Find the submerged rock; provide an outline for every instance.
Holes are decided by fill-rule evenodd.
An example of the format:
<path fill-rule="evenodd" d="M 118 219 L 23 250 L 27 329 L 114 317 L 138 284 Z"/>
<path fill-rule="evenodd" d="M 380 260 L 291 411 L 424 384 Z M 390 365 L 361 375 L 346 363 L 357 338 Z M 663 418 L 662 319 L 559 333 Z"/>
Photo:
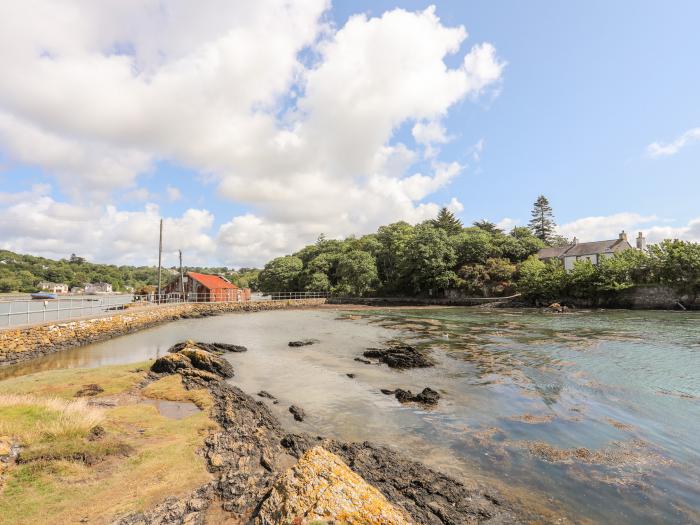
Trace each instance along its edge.
<path fill-rule="evenodd" d="M 75 397 L 89 397 L 94 396 L 103 392 L 105 392 L 103 388 L 96 384 L 87 384 L 89 385 L 84 385 L 81 389 L 76 392 Z"/>
<path fill-rule="evenodd" d="M 320 342 L 319 340 L 315 339 L 304 339 L 306 340 L 290 341 L 288 344 L 289 347 L 299 347 L 312 345 Z"/>
<path fill-rule="evenodd" d="M 413 402 L 429 405 L 437 405 L 441 395 L 436 391 L 426 386 L 419 394 L 415 395 L 409 390 L 398 389 L 394 390 L 385 389 L 381 389 L 381 392 L 386 395 L 394 395 L 400 403 Z"/>
<path fill-rule="evenodd" d="M 305 416 L 305 413 L 303 409 L 294 405 L 293 405 L 289 407 L 289 412 L 293 415 L 295 420 L 300 422 L 304 420 Z"/>
<path fill-rule="evenodd" d="M 400 345 L 384 349 L 372 348 L 367 349 L 362 355 L 366 358 L 371 358 L 386 364 L 391 368 L 401 369 L 433 367 L 434 363 L 427 358 L 420 350 L 408 345 Z"/>
<path fill-rule="evenodd" d="M 356 376 L 356 374 L 354 373 L 348 373 L 345 375 L 349 378 L 354 379 Z"/>
<path fill-rule="evenodd" d="M 304 453 L 297 463 L 278 478 L 268 496 L 262 503 L 255 521 L 257 525 L 292 523 L 310 523 L 317 520 L 352 525 L 370 524 L 399 525 L 408 524 L 409 520 L 405 513 L 392 505 L 380 492 L 351 470 L 340 458 L 321 447 L 317 446 Z"/>
<path fill-rule="evenodd" d="M 269 393 L 269 392 L 262 390 L 257 393 L 257 394 L 259 397 L 268 398 L 266 399 L 276 400 L 276 397 Z"/>

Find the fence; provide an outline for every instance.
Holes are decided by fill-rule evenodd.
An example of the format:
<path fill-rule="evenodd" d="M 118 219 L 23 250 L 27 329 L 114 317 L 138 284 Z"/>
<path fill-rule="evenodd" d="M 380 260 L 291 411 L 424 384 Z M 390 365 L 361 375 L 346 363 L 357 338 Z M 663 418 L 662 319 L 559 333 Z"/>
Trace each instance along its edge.
<path fill-rule="evenodd" d="M 60 297 L 48 300 L 33 300 L 24 296 L 20 298 L 0 299 L 0 328 L 15 327 L 54 321 L 65 321 L 78 318 L 103 316 L 113 311 L 119 311 L 130 307 L 145 306 L 168 305 L 186 303 L 230 302 L 246 302 L 244 295 L 222 296 L 218 294 L 171 293 L 167 294 L 132 295 L 74 296 Z M 277 292 L 269 294 L 254 294 L 250 300 L 257 301 L 269 300 L 273 301 L 318 298 L 327 298 L 330 294 L 326 292 Z"/>

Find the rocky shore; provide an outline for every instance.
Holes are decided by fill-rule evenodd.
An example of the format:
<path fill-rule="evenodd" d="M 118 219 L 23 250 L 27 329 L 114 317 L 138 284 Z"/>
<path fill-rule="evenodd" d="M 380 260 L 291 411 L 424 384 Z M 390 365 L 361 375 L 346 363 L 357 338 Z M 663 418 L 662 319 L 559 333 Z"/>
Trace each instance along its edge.
<path fill-rule="evenodd" d="M 236 312 L 249 312 L 318 306 L 324 303 L 326 299 L 305 299 L 299 300 L 234 303 L 194 303 L 169 306 L 155 306 L 94 319 L 70 321 L 16 329 L 0 330 L 0 366 L 15 364 L 62 350 L 109 339 L 175 320 L 210 316 Z"/>
<path fill-rule="evenodd" d="M 458 481 L 432 470 L 389 449 L 369 443 L 346 443 L 307 434 L 287 434 L 265 404 L 224 381 L 233 372 L 225 359 L 192 343 L 175 346 L 172 352 L 156 361 L 151 369 L 148 380 L 155 381 L 171 374 L 179 374 L 186 389 L 207 389 L 213 400 L 210 417 L 221 427 L 206 436 L 203 453 L 214 480 L 183 499 L 171 498 L 147 512 L 125 516 L 117 521 L 118 525 L 192 524 L 212 522 L 303 525 L 312 523 L 389 524 L 417 523 L 424 524 L 519 523 L 518 513 L 490 488 L 469 488 Z"/>

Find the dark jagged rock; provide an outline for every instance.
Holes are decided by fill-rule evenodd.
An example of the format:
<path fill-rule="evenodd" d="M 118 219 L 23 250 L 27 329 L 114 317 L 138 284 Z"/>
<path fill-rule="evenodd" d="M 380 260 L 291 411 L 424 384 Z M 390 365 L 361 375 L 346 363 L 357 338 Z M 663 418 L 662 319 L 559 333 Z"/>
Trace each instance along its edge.
<path fill-rule="evenodd" d="M 269 393 L 269 392 L 262 390 L 257 393 L 257 395 L 260 397 L 266 398 L 272 400 L 276 400 L 276 397 Z"/>
<path fill-rule="evenodd" d="M 349 378 L 354 379 L 356 376 L 356 374 L 354 373 L 348 373 L 345 375 Z"/>
<path fill-rule="evenodd" d="M 409 390 L 398 389 L 394 390 L 385 389 L 381 389 L 381 392 L 386 395 L 394 395 L 399 402 L 403 403 L 410 402 L 414 402 L 429 405 L 437 405 L 441 395 L 436 391 L 426 386 L 419 394 L 415 395 Z"/>
<path fill-rule="evenodd" d="M 374 359 L 386 364 L 391 368 L 401 369 L 416 368 L 422 368 L 434 366 L 434 363 L 427 358 L 420 350 L 408 345 L 397 345 L 385 349 L 371 348 L 367 349 L 363 354 L 364 357 Z"/>
<path fill-rule="evenodd" d="M 369 360 L 357 357 L 353 359 L 358 362 L 360 362 L 366 364 L 371 364 L 373 363 Z"/>
<path fill-rule="evenodd" d="M 282 444 L 294 457 L 299 457 L 307 450 L 319 445 L 340 457 L 351 469 L 377 488 L 394 505 L 404 508 L 417 524 L 444 525 L 475 523 L 514 524 L 520 522 L 516 514 L 495 491 L 485 488 L 469 488 L 460 482 L 427 467 L 422 464 L 405 458 L 395 451 L 368 442 L 360 443 L 345 443 L 329 439 L 313 438 L 306 434 L 288 434 L 282 440 Z"/>
<path fill-rule="evenodd" d="M 316 339 L 304 339 L 306 340 L 290 341 L 288 344 L 289 347 L 299 347 L 312 345 L 320 342 Z"/>
<path fill-rule="evenodd" d="M 218 354 L 222 354 L 228 352 L 238 353 L 247 351 L 247 347 L 238 345 L 223 343 L 210 343 L 198 342 L 192 343 L 194 342 L 187 342 L 177 343 L 168 350 L 169 353 L 177 353 L 189 346 L 196 346 L 211 353 Z"/>
<path fill-rule="evenodd" d="M 225 378 L 229 378 L 234 376 L 234 370 L 232 365 L 224 359 L 216 355 L 204 350 L 197 348 L 192 347 L 181 350 L 180 355 L 184 356 L 190 359 L 194 368 L 215 374 Z"/>
<path fill-rule="evenodd" d="M 104 392 L 103 388 L 96 384 L 87 384 L 89 385 L 84 385 L 81 389 L 76 392 L 75 397 L 91 397 Z"/>
<path fill-rule="evenodd" d="M 157 373 L 175 373 L 179 370 L 192 367 L 192 363 L 190 359 L 180 354 L 170 354 L 161 357 L 156 360 L 151 367 L 151 371 Z"/>
<path fill-rule="evenodd" d="M 289 407 L 289 412 L 293 415 L 295 420 L 300 422 L 304 420 L 305 416 L 305 413 L 303 409 L 294 405 L 293 405 Z"/>

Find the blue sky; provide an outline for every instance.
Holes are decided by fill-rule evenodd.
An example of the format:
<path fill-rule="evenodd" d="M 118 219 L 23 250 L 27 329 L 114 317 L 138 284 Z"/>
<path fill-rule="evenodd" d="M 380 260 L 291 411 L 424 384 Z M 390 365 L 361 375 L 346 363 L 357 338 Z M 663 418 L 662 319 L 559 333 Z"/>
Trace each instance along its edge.
<path fill-rule="evenodd" d="M 291 251 L 322 231 L 336 235 L 365 232 L 388 220 L 420 218 L 421 205 L 437 206 L 458 200 L 455 210 L 465 223 L 484 218 L 505 224 L 526 223 L 533 200 L 541 193 L 549 198 L 564 234 L 580 233 L 579 237 L 610 236 L 612 227 L 648 228 L 658 236 L 700 237 L 700 211 L 696 202 L 700 187 L 700 130 L 700 34 L 700 4 L 692 1 L 655 2 L 645 1 L 532 2 L 484 1 L 435 2 L 335 1 L 330 11 L 317 6 L 301 9 L 288 37 L 290 53 L 307 66 L 301 78 L 335 59 L 318 42 L 340 45 L 348 18 L 363 13 L 368 20 L 402 9 L 417 16 L 432 4 L 441 29 L 463 26 L 469 34 L 456 52 L 443 55 L 448 68 L 457 70 L 473 45 L 487 42 L 493 46 L 503 70 L 483 91 L 466 92 L 444 103 L 428 120 L 443 125 L 449 141 L 437 144 L 437 156 L 427 155 L 411 134 L 414 125 L 427 119 L 404 111 L 383 144 L 388 148 L 403 144 L 415 154 L 403 177 L 418 173 L 431 177 L 437 164 L 459 163 L 459 174 L 412 200 L 411 208 L 396 206 L 396 212 L 346 210 L 348 219 L 325 223 L 310 211 L 337 196 L 316 191 L 346 177 L 363 178 L 367 172 L 334 173 L 326 160 L 308 162 L 303 172 L 271 178 L 270 170 L 284 171 L 292 160 L 282 156 L 276 164 L 269 154 L 257 162 L 271 162 L 260 175 L 253 159 L 237 157 L 242 149 L 263 150 L 263 144 L 231 140 L 231 158 L 225 158 L 226 141 L 237 129 L 218 131 L 213 117 L 204 123 L 179 119 L 176 125 L 193 131 L 184 144 L 170 137 L 151 139 L 150 133 L 167 135 L 172 122 L 125 132 L 118 114 L 101 116 L 105 123 L 82 116 L 79 106 L 74 115 L 53 115 L 49 97 L 43 114 L 27 108 L 14 92 L 0 94 L 0 206 L 11 207 L 20 222 L 17 206 L 21 199 L 48 199 L 46 207 L 64 203 L 72 215 L 97 213 L 106 224 L 116 219 L 100 211 L 111 205 L 124 221 L 151 220 L 156 214 L 171 219 L 177 235 L 196 235 L 201 240 L 191 245 L 198 261 L 236 265 L 259 263 L 269 256 Z M 274 95 L 249 107 L 245 118 L 262 106 L 279 129 L 306 122 L 295 115 L 300 108 L 310 115 L 333 110 L 333 100 L 313 99 L 287 63 L 277 65 L 290 79 L 286 87 L 260 85 Z M 163 66 L 182 63 L 189 52 L 171 37 L 153 41 L 126 28 L 136 19 L 145 26 L 154 22 L 136 8 L 124 22 L 123 34 L 115 36 L 132 67 L 157 75 Z M 23 125 L 64 141 L 77 160 L 64 163 L 51 157 L 34 161 L 32 147 L 18 141 L 19 132 L 9 124 L 1 131 L 3 113 L 15 126 Z M 44 250 L 40 238 L 29 238 L 38 226 L 21 235 L 0 229 L 0 246 L 59 256 L 61 233 L 51 234 L 52 248 Z M 299 192 L 304 205 L 269 197 L 271 193 L 309 178 L 318 165 L 329 171 L 314 175 L 317 188 Z M 42 42 L 57 64 L 76 47 L 97 53 L 107 44 L 77 37 L 78 46 L 63 48 L 63 40 Z M 217 20 L 219 34 L 200 32 L 182 38 L 194 49 L 226 34 L 226 21 Z M 258 250 L 258 257 L 237 245 L 252 236 L 269 237 L 274 248 Z M 650 155 L 650 144 L 669 145 L 686 134 L 687 141 L 663 155 Z M 155 46 L 172 62 L 151 64 L 145 51 Z M 386 20 L 384 43 L 407 38 Z M 110 250 L 84 248 L 70 246 L 102 260 L 115 256 Z M 267 65 L 262 42 L 252 44 L 248 55 L 262 54 L 255 68 Z M 94 238 L 127 245 L 131 240 L 106 232 Z M 439 33 L 416 34 L 417 52 Z M 70 89 L 94 90 L 88 96 L 102 96 L 92 85 L 75 80 Z M 0 65 L 20 68 L 9 55 L 0 55 Z M 87 12 L 86 20 L 97 27 L 106 20 Z M 334 69 L 330 67 L 322 80 L 330 86 Z M 231 105 L 239 96 L 234 82 L 230 89 Z M 371 24 L 366 23 L 354 38 L 364 38 Z M 187 210 L 201 211 L 191 226 Z M 202 8 L 202 22 L 217 14 Z M 190 100 L 173 100 L 179 112 Z M 123 260 L 140 261 L 138 249 Z M 96 181 L 93 174 L 107 166 L 107 173 Z M 231 26 L 243 17 L 241 12 L 233 12 Z M 243 128 L 242 134 L 253 136 L 257 128 Z M 232 243 L 230 251 L 220 249 L 226 238 Z M 267 20 L 262 31 L 275 31 Z M 299 37 L 305 27 L 313 37 Z M 41 149 L 42 142 L 27 142 Z"/>

